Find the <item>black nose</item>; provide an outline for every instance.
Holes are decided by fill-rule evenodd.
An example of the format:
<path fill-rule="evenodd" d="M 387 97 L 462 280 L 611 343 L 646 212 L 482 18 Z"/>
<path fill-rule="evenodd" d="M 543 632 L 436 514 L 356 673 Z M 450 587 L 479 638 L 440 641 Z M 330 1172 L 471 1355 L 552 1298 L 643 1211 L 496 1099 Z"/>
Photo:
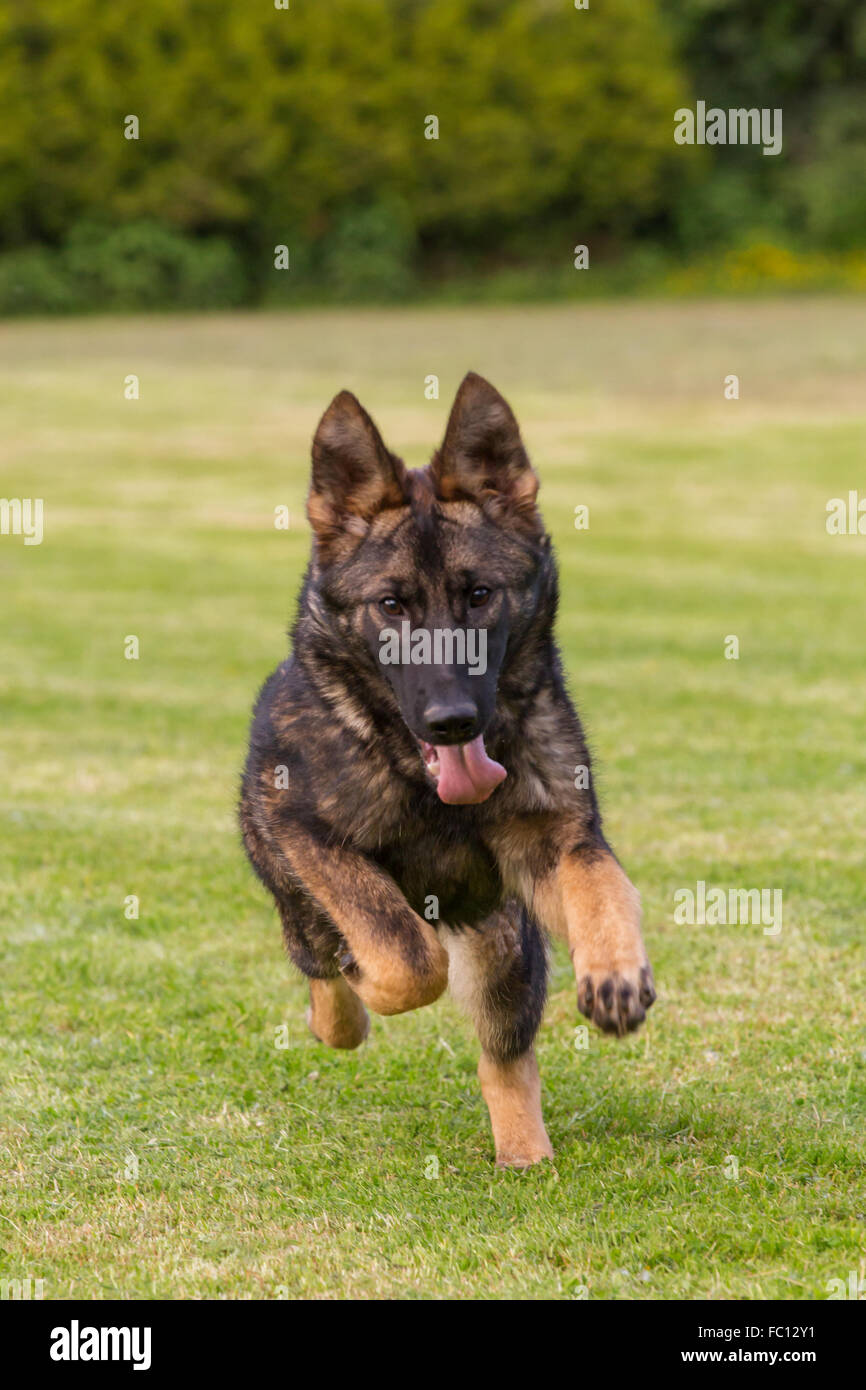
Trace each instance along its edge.
<path fill-rule="evenodd" d="M 477 731 L 478 709 L 470 700 L 452 704 L 438 703 L 433 702 L 424 710 L 424 718 L 430 741 L 436 744 L 459 744 L 471 740 Z"/>

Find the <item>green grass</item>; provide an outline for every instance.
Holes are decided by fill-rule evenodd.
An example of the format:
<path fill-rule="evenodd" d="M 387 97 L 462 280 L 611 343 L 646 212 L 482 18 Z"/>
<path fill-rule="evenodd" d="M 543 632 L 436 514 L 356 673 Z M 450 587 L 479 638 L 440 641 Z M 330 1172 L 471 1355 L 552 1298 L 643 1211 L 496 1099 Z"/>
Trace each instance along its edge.
<path fill-rule="evenodd" d="M 825 501 L 866 485 L 866 320 L 856 303 L 804 299 L 788 302 L 249 315 L 0 326 L 3 495 L 45 498 L 44 544 L 0 536 L 2 595 L 0 893 L 2 897 L 2 1276 L 44 1278 L 46 1297 L 384 1297 L 825 1298 L 827 1280 L 865 1269 L 863 950 L 866 739 L 863 606 L 866 538 L 826 535 Z M 642 1034 L 576 1049 L 574 983 L 558 951 L 539 1046 L 545 1112 L 557 1162 L 523 1174 L 495 1171 L 470 1028 L 447 999 L 414 1015 L 374 1020 L 370 1041 L 356 1054 L 329 1053 L 305 1031 L 305 988 L 284 961 L 274 912 L 241 855 L 233 811 L 252 696 L 285 649 L 283 634 L 309 543 L 303 516 L 310 432 L 339 387 L 355 389 L 407 462 L 423 463 L 440 437 L 452 392 L 469 366 L 487 375 L 512 399 L 538 470 L 562 568 L 561 645 L 597 759 L 608 832 L 641 891 L 660 997 Z M 701 878 L 713 885 L 783 889 L 784 928 L 675 926 L 672 894 Z M 724 401 L 723 378 L 739 373 L 741 400 Z M 141 400 L 123 400 L 126 374 L 140 375 Z M 273 529 L 276 505 L 291 507 L 293 529 Z M 427 374 L 440 375 L 441 401 L 423 399 Z M 577 504 L 590 505 L 589 532 L 572 527 Z M 123 659 L 126 635 L 140 637 L 140 661 Z M 740 660 L 723 659 L 726 635 L 739 636 Z M 123 916 L 129 894 L 141 899 L 138 921 Z"/>

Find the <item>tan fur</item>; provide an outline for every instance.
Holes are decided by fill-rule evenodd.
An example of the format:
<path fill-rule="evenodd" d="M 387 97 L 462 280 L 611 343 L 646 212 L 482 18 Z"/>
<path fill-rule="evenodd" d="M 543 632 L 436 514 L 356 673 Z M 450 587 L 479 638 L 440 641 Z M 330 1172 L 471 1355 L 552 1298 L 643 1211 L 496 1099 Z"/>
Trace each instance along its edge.
<path fill-rule="evenodd" d="M 483 1052 L 477 1069 L 483 1095 L 488 1108 L 494 1137 L 497 1166 L 524 1168 L 554 1156 L 542 1119 L 540 1079 L 534 1049 L 530 1049 L 514 1062 L 500 1063 Z"/>
<path fill-rule="evenodd" d="M 310 980 L 310 1005 L 307 1015 L 308 1026 L 318 1040 L 332 1047 L 342 1049 L 354 1049 L 363 1042 L 369 1031 L 369 1020 L 363 1003 L 342 977 L 330 980 Z"/>
<path fill-rule="evenodd" d="M 583 1012 L 608 1031 L 623 1034 L 643 1018 L 646 1006 L 655 998 L 651 974 L 641 932 L 640 896 L 613 855 L 608 852 L 584 855 L 575 852 L 564 854 L 552 874 L 535 886 L 534 908 L 547 930 L 567 941 L 578 986 L 579 1004 Z"/>
<path fill-rule="evenodd" d="M 409 907 L 393 880 L 363 855 L 351 850 L 322 845 L 303 828 L 294 825 L 277 837 L 289 864 L 344 937 L 354 961 L 346 970 L 347 983 L 371 1010 L 382 1015 L 398 1014 L 429 1004 L 441 995 L 447 983 L 448 957 L 432 926 Z M 411 958 L 400 949 L 405 943 L 411 943 Z"/>

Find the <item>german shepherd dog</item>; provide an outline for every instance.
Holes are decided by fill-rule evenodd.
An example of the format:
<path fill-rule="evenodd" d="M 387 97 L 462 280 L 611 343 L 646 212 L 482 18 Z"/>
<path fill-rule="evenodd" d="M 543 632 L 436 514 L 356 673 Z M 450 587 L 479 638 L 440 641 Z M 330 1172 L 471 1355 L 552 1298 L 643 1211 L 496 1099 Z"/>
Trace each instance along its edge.
<path fill-rule="evenodd" d="M 441 447 L 426 467 L 408 472 L 354 396 L 343 390 L 329 406 L 314 435 L 308 513 L 314 540 L 292 635 L 293 654 L 268 678 L 255 705 L 239 810 L 244 841 L 252 866 L 276 900 L 288 954 L 310 982 L 309 1028 L 320 1041 L 336 1048 L 355 1048 L 368 1034 L 367 1009 L 389 1016 L 430 1004 L 449 986 L 473 1020 L 481 1045 L 479 1079 L 492 1124 L 497 1165 L 524 1167 L 553 1156 L 540 1107 L 540 1082 L 533 1046 L 546 998 L 546 932 L 568 942 L 580 1010 L 603 1030 L 620 1036 L 640 1025 L 656 994 L 641 934 L 639 896 L 604 839 L 582 727 L 566 691 L 553 631 L 557 600 L 556 562 L 536 504 L 537 482 L 509 404 L 484 378 L 469 373 L 458 390 Z M 466 639 L 434 660 L 436 631 Z M 401 637 L 404 660 L 383 660 L 396 638 Z M 472 644 L 487 660 L 470 662 Z"/>

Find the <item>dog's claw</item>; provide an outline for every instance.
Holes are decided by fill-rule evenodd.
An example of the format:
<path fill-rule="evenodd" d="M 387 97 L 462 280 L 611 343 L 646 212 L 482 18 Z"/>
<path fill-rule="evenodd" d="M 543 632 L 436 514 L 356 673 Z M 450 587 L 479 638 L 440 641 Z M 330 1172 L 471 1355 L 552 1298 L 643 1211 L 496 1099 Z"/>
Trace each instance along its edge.
<path fill-rule="evenodd" d="M 656 996 L 652 972 L 651 968 L 648 965 L 643 967 L 640 973 L 640 992 L 639 996 L 641 1004 L 648 1009 L 654 1003 Z"/>
<path fill-rule="evenodd" d="M 347 947 L 338 953 L 337 960 L 340 969 L 343 974 L 352 977 L 357 977 L 360 973 L 359 968 L 356 960 L 350 949 Z"/>

